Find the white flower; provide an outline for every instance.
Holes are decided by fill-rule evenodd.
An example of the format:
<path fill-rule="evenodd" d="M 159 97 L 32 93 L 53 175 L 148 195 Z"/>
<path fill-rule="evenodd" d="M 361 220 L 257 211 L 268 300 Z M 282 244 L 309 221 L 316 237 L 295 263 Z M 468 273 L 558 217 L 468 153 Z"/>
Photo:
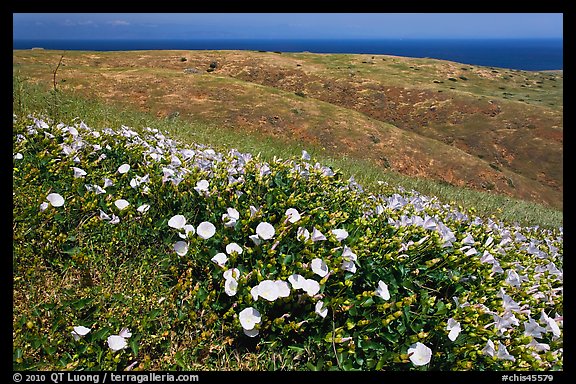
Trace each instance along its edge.
<path fill-rule="evenodd" d="M 312 271 L 322 277 L 326 276 L 329 272 L 327 264 L 321 259 L 320 258 L 316 258 L 311 261 L 311 267 Z"/>
<path fill-rule="evenodd" d="M 304 277 L 298 274 L 292 274 L 292 275 L 288 277 L 288 280 L 294 289 L 303 289 L 305 280 L 306 280 Z"/>
<path fill-rule="evenodd" d="M 265 299 L 269 301 L 275 301 L 279 297 L 280 291 L 278 285 L 274 281 L 270 280 L 264 280 L 259 283 L 257 287 L 258 287 L 257 292 L 259 297 L 263 297 Z"/>
<path fill-rule="evenodd" d="M 112 219 L 108 222 L 111 224 L 116 224 L 120 222 L 120 221 L 119 217 L 114 214 L 112 214 Z"/>
<path fill-rule="evenodd" d="M 510 269 L 508 270 L 507 271 L 507 276 L 505 280 L 505 282 L 512 286 L 520 286 L 521 284 L 521 280 L 519 274 L 514 270 Z"/>
<path fill-rule="evenodd" d="M 170 218 L 168 222 L 168 226 L 169 226 L 176 229 L 182 229 L 186 223 L 186 218 L 182 215 L 174 215 L 174 216 Z"/>
<path fill-rule="evenodd" d="M 107 341 L 109 348 L 116 352 L 117 351 L 121 350 L 128 346 L 125 338 L 119 335 L 112 335 L 108 337 Z"/>
<path fill-rule="evenodd" d="M 13 159 L 18 160 L 19 160 L 23 158 L 23 155 L 20 153 L 16 153 L 16 155 L 14 155 Z"/>
<path fill-rule="evenodd" d="M 294 208 L 290 208 L 286 210 L 285 214 L 288 218 L 288 221 L 292 223 L 295 223 L 301 219 L 301 216 L 298 211 Z"/>
<path fill-rule="evenodd" d="M 182 241 L 179 241 L 175 243 L 173 247 L 175 251 L 178 255 L 183 256 L 188 252 L 188 245 L 186 242 Z"/>
<path fill-rule="evenodd" d="M 323 301 L 318 301 L 315 306 L 315 312 L 321 316 L 321 317 L 325 318 L 328 312 L 328 308 L 323 307 L 324 304 Z"/>
<path fill-rule="evenodd" d="M 449 331 L 448 337 L 451 341 L 455 341 L 461 331 L 461 327 L 459 322 L 455 321 L 452 317 L 448 321 L 446 329 L 447 330 Z"/>
<path fill-rule="evenodd" d="M 109 186 L 113 186 L 114 184 L 112 180 L 107 178 L 104 178 L 103 181 L 104 181 L 104 185 L 103 188 L 107 188 Z"/>
<path fill-rule="evenodd" d="M 239 313 L 239 320 L 241 324 L 244 329 L 249 331 L 254 329 L 256 324 L 261 322 L 261 315 L 256 309 L 252 307 L 248 307 L 243 310 Z"/>
<path fill-rule="evenodd" d="M 256 228 L 256 233 L 260 238 L 264 240 L 268 240 L 274 237 L 275 233 L 275 231 L 274 227 L 270 224 L 266 222 L 261 222 Z"/>
<path fill-rule="evenodd" d="M 408 351 L 409 357 L 412 362 L 415 366 L 421 366 L 425 365 L 429 363 L 432 355 L 432 350 L 425 345 L 419 342 L 411 345 Z"/>
<path fill-rule="evenodd" d="M 83 170 L 81 169 L 76 167 L 72 167 L 72 168 L 74 172 L 74 178 L 78 178 L 83 177 L 88 174 Z"/>
<path fill-rule="evenodd" d="M 554 338 L 560 337 L 561 333 L 561 332 L 558 325 L 554 319 L 550 317 L 548 317 L 544 311 L 542 309 L 541 314 L 540 322 L 542 322 L 546 324 L 546 330 L 553 333 Z"/>
<path fill-rule="evenodd" d="M 328 240 L 327 239 L 316 227 L 314 227 L 313 232 L 311 238 L 313 242 L 324 240 Z"/>
<path fill-rule="evenodd" d="M 348 271 L 352 273 L 355 273 L 357 269 L 355 263 L 352 261 L 348 261 L 344 260 L 341 267 L 344 270 Z"/>
<path fill-rule="evenodd" d="M 47 209 L 49 205 L 47 202 L 43 202 L 42 204 L 41 202 L 40 209 L 42 211 L 43 211 Z"/>
<path fill-rule="evenodd" d="M 236 243 L 231 243 L 226 246 L 226 253 L 229 253 L 227 254 L 232 255 L 233 252 L 235 252 L 239 255 L 243 253 L 243 249 Z"/>
<path fill-rule="evenodd" d="M 256 214 L 260 209 L 260 208 L 261 207 L 257 208 L 251 205 L 249 208 L 250 208 L 250 216 L 251 218 L 255 216 Z"/>
<path fill-rule="evenodd" d="M 222 219 L 226 227 L 230 227 L 234 226 L 239 218 L 239 213 L 236 209 L 232 208 L 227 208 L 227 213 L 222 215 Z"/>
<path fill-rule="evenodd" d="M 215 262 L 217 264 L 222 267 L 225 264 L 228 259 L 225 253 L 218 253 L 213 257 L 212 257 L 211 261 Z"/>
<path fill-rule="evenodd" d="M 307 229 L 303 227 L 299 227 L 297 231 L 297 239 L 300 241 L 306 241 L 310 238 L 310 234 L 308 230 Z"/>
<path fill-rule="evenodd" d="M 544 343 L 539 343 L 533 338 L 532 340 L 527 346 L 534 348 L 536 351 L 541 352 L 547 351 L 550 350 L 550 346 L 548 344 Z"/>
<path fill-rule="evenodd" d="M 194 226 L 190 224 L 185 224 L 182 229 L 184 229 L 184 233 L 178 233 L 179 237 L 183 239 L 187 239 L 190 235 L 190 234 L 194 235 L 195 234 L 195 230 Z"/>
<path fill-rule="evenodd" d="M 330 231 L 336 238 L 339 242 L 345 239 L 349 236 L 348 232 L 344 229 L 334 229 Z"/>
<path fill-rule="evenodd" d="M 111 220 L 111 217 L 103 211 L 101 210 L 99 211 L 100 213 L 99 218 L 102 220 Z"/>
<path fill-rule="evenodd" d="M 129 206 L 129 202 L 123 199 L 119 199 L 114 202 L 115 206 L 120 210 L 122 210 Z"/>
<path fill-rule="evenodd" d="M 487 355 L 491 357 L 494 357 L 496 352 L 494 343 L 489 339 L 486 344 L 486 345 L 481 351 L 481 353 Z"/>
<path fill-rule="evenodd" d="M 50 203 L 53 207 L 59 207 L 63 205 L 64 205 L 64 199 L 60 194 L 56 193 L 50 193 L 46 198 Z"/>
<path fill-rule="evenodd" d="M 76 341 L 90 332 L 90 328 L 87 328 L 83 326 L 75 326 L 74 325 L 72 334 L 74 338 Z"/>
<path fill-rule="evenodd" d="M 498 359 L 505 360 L 515 361 L 515 357 L 509 354 L 506 348 L 506 346 L 499 341 L 498 342 L 498 350 L 496 356 Z"/>
<path fill-rule="evenodd" d="M 150 206 L 151 205 L 145 204 L 143 204 L 137 208 L 137 211 L 141 213 L 145 213 L 149 210 Z"/>
<path fill-rule="evenodd" d="M 315 295 L 319 292 L 320 288 L 320 286 L 318 282 L 312 279 L 305 279 L 303 283 L 302 289 L 310 296 L 314 296 Z"/>
<path fill-rule="evenodd" d="M 198 225 L 196 231 L 198 235 L 199 236 L 204 239 L 208 239 L 212 237 L 215 234 L 216 230 L 215 226 L 211 223 L 209 222 L 203 222 Z"/>
<path fill-rule="evenodd" d="M 240 273 L 239 269 L 235 268 L 232 268 L 227 270 L 223 273 L 223 277 L 226 279 L 237 279 L 240 277 Z"/>
<path fill-rule="evenodd" d="M 124 338 L 130 338 L 132 334 L 129 330 L 128 328 L 122 328 L 122 329 L 118 335 Z"/>
<path fill-rule="evenodd" d="M 238 283 L 234 278 L 230 278 L 225 280 L 225 293 L 229 296 L 233 296 L 237 293 Z"/>
<path fill-rule="evenodd" d="M 130 169 L 130 165 L 128 164 L 124 164 L 119 167 L 118 166 L 117 172 L 121 174 L 123 174 L 127 173 Z"/>
<path fill-rule="evenodd" d="M 529 321 L 524 323 L 525 330 L 524 333 L 526 335 L 541 338 L 543 333 L 547 332 L 545 328 L 540 326 L 535 320 L 529 317 Z"/>
<path fill-rule="evenodd" d="M 387 284 L 386 284 L 381 280 L 378 282 L 378 286 L 375 292 L 375 294 L 385 300 L 389 300 L 390 299 L 390 295 Z"/>
<path fill-rule="evenodd" d="M 344 246 L 343 253 L 342 251 L 342 256 L 345 261 L 355 261 L 357 260 L 357 256 L 348 246 Z"/>
<path fill-rule="evenodd" d="M 276 280 L 275 283 L 277 285 L 278 291 L 278 297 L 288 297 L 290 294 L 290 288 L 288 283 L 284 281 L 280 280 Z"/>
<path fill-rule="evenodd" d="M 250 291 L 251 294 L 254 301 L 257 301 L 259 296 L 258 293 L 258 285 L 255 285 L 257 286 L 252 287 Z"/>
<path fill-rule="evenodd" d="M 311 158 L 309 154 L 306 150 L 302 150 L 302 160 L 309 161 Z"/>
<path fill-rule="evenodd" d="M 203 179 L 197 182 L 196 187 L 193 188 L 199 193 L 202 194 L 206 194 L 208 191 L 209 187 L 209 183 L 208 181 Z"/>

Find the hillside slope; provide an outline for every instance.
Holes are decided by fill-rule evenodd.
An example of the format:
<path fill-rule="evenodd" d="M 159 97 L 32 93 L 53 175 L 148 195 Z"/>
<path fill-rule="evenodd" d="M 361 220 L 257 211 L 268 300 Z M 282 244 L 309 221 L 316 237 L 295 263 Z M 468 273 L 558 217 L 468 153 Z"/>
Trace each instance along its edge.
<path fill-rule="evenodd" d="M 312 148 L 339 156 L 358 157 L 408 175 L 438 179 L 454 185 L 492 191 L 562 209 L 563 189 L 563 167 L 562 74 L 516 71 L 474 66 L 429 59 L 412 59 L 381 55 L 323 55 L 317 54 L 232 51 L 138 51 L 134 52 L 64 52 L 63 66 L 58 71 L 58 88 L 155 113 L 161 116 L 210 121 L 253 134 L 306 143 Z M 14 67 L 21 75 L 51 87 L 53 72 L 63 52 L 34 50 L 30 51 L 14 51 Z"/>

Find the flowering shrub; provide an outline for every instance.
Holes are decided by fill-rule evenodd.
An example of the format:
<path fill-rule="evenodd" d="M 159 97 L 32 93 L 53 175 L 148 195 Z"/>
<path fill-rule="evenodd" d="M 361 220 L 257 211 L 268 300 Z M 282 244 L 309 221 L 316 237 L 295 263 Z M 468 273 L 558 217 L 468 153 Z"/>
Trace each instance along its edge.
<path fill-rule="evenodd" d="M 174 369 L 205 361 L 216 346 L 243 351 L 291 355 L 292 369 L 435 370 L 561 370 L 563 366 L 563 231 L 519 226 L 474 216 L 416 192 L 391 187 L 388 195 L 370 195 L 352 180 L 343 180 L 341 173 L 313 162 L 305 151 L 301 159 L 275 159 L 269 163 L 232 149 L 226 155 L 200 145 L 186 147 L 147 127 L 140 134 L 127 127 L 95 130 L 78 121 L 71 125 L 15 116 L 13 137 L 14 241 L 14 369 Z"/>

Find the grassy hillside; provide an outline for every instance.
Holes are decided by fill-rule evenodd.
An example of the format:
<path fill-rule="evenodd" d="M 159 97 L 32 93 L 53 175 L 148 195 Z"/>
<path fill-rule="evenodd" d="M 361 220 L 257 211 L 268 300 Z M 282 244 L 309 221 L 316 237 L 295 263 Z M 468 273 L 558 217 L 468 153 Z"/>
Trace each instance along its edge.
<path fill-rule="evenodd" d="M 121 125 L 94 129 L 78 119 L 61 123 L 40 117 L 13 116 L 13 369 L 18 370 L 435 370 L 563 370 L 563 230 L 517 226 L 440 203 L 436 198 L 390 187 L 386 194 L 369 194 L 343 174 L 321 164 L 294 157 L 267 160 L 234 150 L 219 152 L 203 145 L 184 145 L 154 127 L 135 129 Z"/>
<path fill-rule="evenodd" d="M 486 191 L 562 209 L 563 177 L 562 149 L 563 135 L 563 75 L 556 73 L 519 71 L 473 66 L 431 59 L 411 59 L 381 55 L 341 55 L 232 51 L 136 51 L 132 52 L 66 52 L 57 77 L 59 90 L 147 112 L 160 117 L 178 116 L 181 120 L 214 124 L 220 129 L 233 130 L 293 146 L 304 145 L 325 157 L 339 158 L 345 156 L 406 175 L 438 180 L 451 185 Z M 63 52 L 35 50 L 31 51 L 14 51 L 14 69 L 23 77 L 46 87 L 52 87 L 53 72 Z"/>

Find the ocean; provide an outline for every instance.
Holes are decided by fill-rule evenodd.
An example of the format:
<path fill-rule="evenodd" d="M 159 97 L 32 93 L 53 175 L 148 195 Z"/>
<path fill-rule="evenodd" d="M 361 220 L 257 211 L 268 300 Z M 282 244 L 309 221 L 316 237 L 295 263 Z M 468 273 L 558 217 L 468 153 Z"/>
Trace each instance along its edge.
<path fill-rule="evenodd" d="M 335 39 L 238 39 L 142 40 L 13 40 L 13 49 L 25 49 L 38 48 L 63 50 L 110 51 L 141 50 L 250 50 L 284 52 L 379 54 L 423 58 L 432 58 L 453 61 L 465 64 L 533 71 L 546 70 L 563 70 L 563 39 L 557 39 L 398 39 L 394 40 L 358 39 L 339 40 Z"/>

